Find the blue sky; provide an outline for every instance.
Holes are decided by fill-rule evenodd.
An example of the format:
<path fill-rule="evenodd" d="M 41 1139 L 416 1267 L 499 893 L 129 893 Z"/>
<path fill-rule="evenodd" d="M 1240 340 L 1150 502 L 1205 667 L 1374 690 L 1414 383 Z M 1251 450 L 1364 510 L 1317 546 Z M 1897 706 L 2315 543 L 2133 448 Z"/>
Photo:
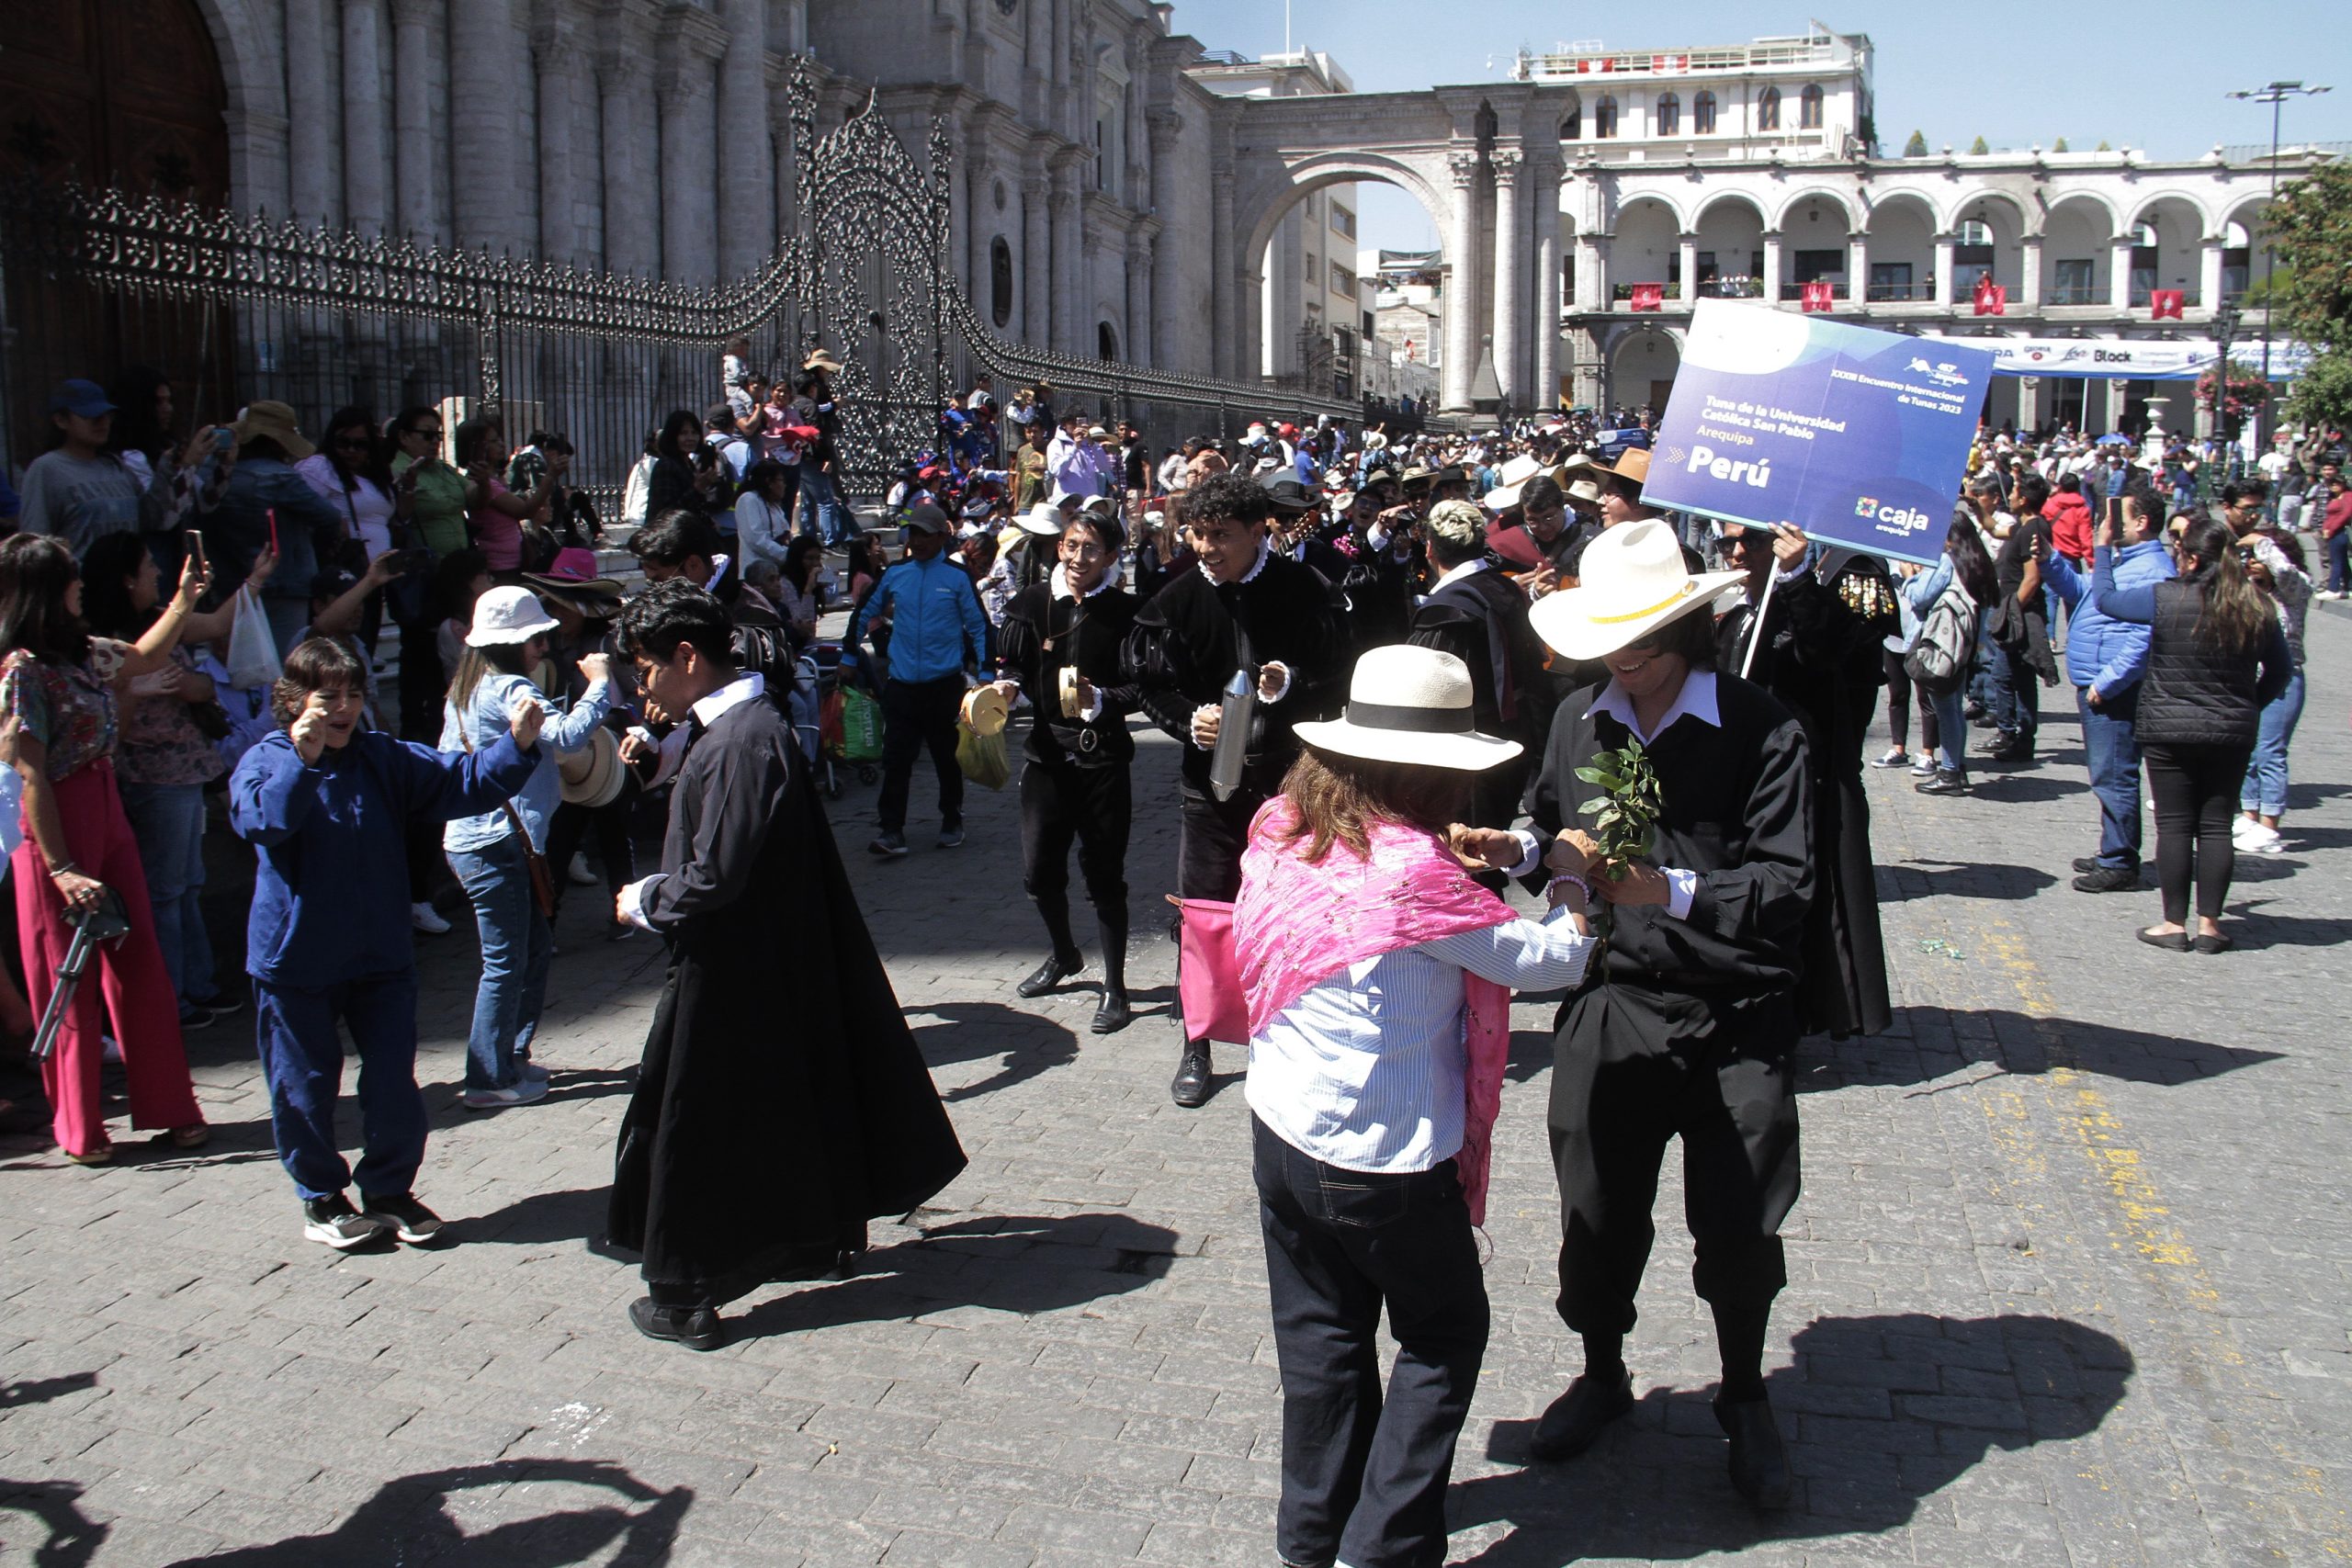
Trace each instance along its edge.
<path fill-rule="evenodd" d="M 1365 93 L 1500 78 L 1518 47 L 1547 51 L 1566 39 L 1599 39 L 1609 49 L 1718 45 L 1803 31 L 1813 16 L 1838 31 L 1869 33 L 1877 50 L 1874 78 L 1881 138 L 1893 153 L 1917 127 L 1931 145 L 1966 147 L 1980 134 L 1994 147 L 2050 145 L 2062 135 L 2078 151 L 2105 140 L 2166 157 L 2194 157 L 2221 143 L 2267 142 L 2268 107 L 2228 100 L 2226 93 L 2284 78 L 2333 85 L 2334 93 L 2286 105 L 2285 141 L 2352 141 L 2352 32 L 2342 0 L 2246 0 L 2234 6 L 2150 0 L 2124 10 L 2092 3 L 2032 7 L 1853 4 L 1800 0 L 1783 12 L 1728 0 L 1690 0 L 1654 20 L 1613 21 L 1615 9 L 1518 0 L 1290 0 L 1291 46 L 1327 51 Z M 1283 0 L 1177 0 L 1172 25 L 1210 47 L 1257 56 L 1284 48 Z M 1433 247 L 1437 237 L 1416 202 L 1388 186 L 1363 188 L 1360 232 L 1365 246 Z"/>

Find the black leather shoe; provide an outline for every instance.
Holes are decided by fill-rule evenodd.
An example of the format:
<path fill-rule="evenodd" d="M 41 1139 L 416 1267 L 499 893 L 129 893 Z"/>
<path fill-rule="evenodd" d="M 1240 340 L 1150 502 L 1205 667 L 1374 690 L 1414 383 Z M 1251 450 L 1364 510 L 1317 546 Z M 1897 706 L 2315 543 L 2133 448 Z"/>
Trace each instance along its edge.
<path fill-rule="evenodd" d="M 1080 954 L 1073 954 L 1066 958 L 1057 955 L 1050 956 L 1035 970 L 1016 986 L 1017 994 L 1025 998 L 1032 998 L 1045 995 L 1056 989 L 1063 980 L 1079 972 L 1083 967 L 1083 957 Z"/>
<path fill-rule="evenodd" d="M 2143 886 L 2137 867 L 2096 868 L 2074 879 L 2072 885 L 2076 890 L 2090 893 L 2105 893 L 2137 890 Z"/>
<path fill-rule="evenodd" d="M 1544 1412 L 1529 1444 L 1532 1458 L 1547 1463 L 1563 1461 L 1581 1453 L 1594 1442 L 1607 1425 L 1629 1412 L 1634 1404 L 1629 1371 L 1620 1371 L 1613 1380 L 1601 1381 L 1589 1373 L 1579 1375 Z"/>
<path fill-rule="evenodd" d="M 2078 874 L 2088 874 L 2101 869 L 2101 863 L 2097 856 L 2076 857 L 2072 863 L 2072 869 Z"/>
<path fill-rule="evenodd" d="M 1099 1035 L 1115 1032 L 1126 1027 L 1132 1019 L 1132 1011 L 1125 990 L 1105 988 L 1090 1027 L 1091 1032 Z"/>
<path fill-rule="evenodd" d="M 725 1340 L 724 1329 L 718 1314 L 709 1308 L 683 1308 L 657 1305 L 650 1296 L 639 1298 L 628 1306 L 629 1318 L 640 1333 L 650 1338 L 680 1344 L 699 1352 L 718 1348 Z"/>
<path fill-rule="evenodd" d="M 1778 1509 L 1787 1506 L 1791 1498 L 1791 1474 L 1784 1443 L 1775 1423 L 1768 1396 L 1731 1404 L 1719 1397 L 1713 1403 L 1716 1418 L 1729 1438 L 1728 1472 L 1735 1490 L 1758 1508 Z"/>
<path fill-rule="evenodd" d="M 1176 1105 L 1188 1109 L 1198 1108 L 1208 1100 L 1213 1071 L 1210 1048 L 1206 1042 L 1188 1042 L 1170 1086 L 1171 1098 Z"/>

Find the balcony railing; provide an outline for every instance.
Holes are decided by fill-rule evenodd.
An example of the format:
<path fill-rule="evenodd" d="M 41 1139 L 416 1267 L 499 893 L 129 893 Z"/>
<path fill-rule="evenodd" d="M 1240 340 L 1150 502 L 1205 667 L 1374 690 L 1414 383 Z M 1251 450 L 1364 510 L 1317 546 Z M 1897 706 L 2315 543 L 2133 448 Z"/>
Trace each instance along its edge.
<path fill-rule="evenodd" d="M 1762 298 L 1763 287 L 1760 278 L 1744 276 L 1725 276 L 1703 280 L 1698 286 L 1699 298 L 1731 299 Z"/>
<path fill-rule="evenodd" d="M 1865 301 L 1869 303 L 1931 303 L 1937 300 L 1937 285 L 1932 281 L 1907 284 L 1872 283 L 1866 286 Z"/>
<path fill-rule="evenodd" d="M 2107 292 L 2104 288 L 2090 285 L 2057 285 L 2049 289 L 2045 298 L 2045 304 L 2052 306 L 2095 306 L 2107 303 Z"/>
<path fill-rule="evenodd" d="M 1799 302 L 1803 300 L 1807 285 L 1801 282 L 1783 281 L 1780 286 L 1779 299 L 1784 302 Z M 1834 300 L 1844 301 L 1851 299 L 1849 285 L 1845 280 L 1821 280 L 1826 282 Z"/>

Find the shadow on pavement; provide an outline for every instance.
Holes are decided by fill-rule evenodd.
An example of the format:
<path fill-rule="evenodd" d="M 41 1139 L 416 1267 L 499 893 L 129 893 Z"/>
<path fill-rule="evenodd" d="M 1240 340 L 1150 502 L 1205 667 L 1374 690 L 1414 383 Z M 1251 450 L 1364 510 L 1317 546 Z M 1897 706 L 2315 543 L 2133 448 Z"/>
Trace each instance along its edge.
<path fill-rule="evenodd" d="M 2177 1085 L 2276 1060 L 2280 1053 L 2211 1043 L 2080 1020 L 2034 1017 L 2005 1010 L 1953 1015 L 1938 1007 L 1897 1007 L 1893 1026 L 1885 1034 L 1835 1043 L 1816 1035 L 1802 1042 L 1795 1060 L 1798 1092 L 1818 1092 L 1853 1086 L 1886 1087 L 1929 1083 L 1961 1074 L 1960 1081 L 1920 1091 L 1930 1094 L 1996 1075 L 2039 1075 L 2062 1066 L 2110 1078 L 2152 1085 Z M 1952 1040 L 1951 1021 L 1957 1016 L 1991 1031 L 1990 1042 L 1973 1035 L 1964 1045 Z"/>
<path fill-rule="evenodd" d="M 2222 929 L 2237 949 L 2249 952 L 2277 947 L 2318 947 L 2340 945 L 2352 939 L 2352 919 L 2321 917 L 2302 917 L 2271 914 L 2266 907 L 2273 901 L 2267 897 L 2233 901 L 2225 912 L 2235 917 L 2223 922 Z"/>
<path fill-rule="evenodd" d="M 0 1516 L 15 1513 L 29 1514 L 46 1531 L 46 1538 L 25 1559 L 41 1568 L 80 1568 L 90 1562 L 109 1533 L 109 1525 L 91 1521 L 82 1512 L 78 1504 L 85 1488 L 75 1483 L 57 1481 L 21 1482 L 0 1478 Z M 22 1546 L 13 1529 L 0 1538 L 0 1545 Z"/>
<path fill-rule="evenodd" d="M 1485 1568 L 1554 1568 L 1584 1559 L 1685 1560 L 1774 1540 L 1869 1535 L 1907 1525 L 1920 1504 L 1992 1453 L 2087 1436 L 2121 1401 L 2135 1364 L 2127 1348 L 2108 1335 L 2064 1320 L 2030 1314 L 1955 1319 L 1919 1314 L 1819 1319 L 1795 1335 L 1796 1365 L 1767 1380 L 1798 1483 L 1795 1503 L 1784 1514 L 1758 1514 L 1732 1492 L 1725 1472 L 1725 1447 L 1710 1408 L 1711 1390 L 1652 1390 L 1589 1452 L 1562 1465 L 1533 1465 L 1526 1456 L 1533 1418 L 1495 1424 L 1487 1457 L 1529 1468 L 1456 1483 L 1449 1492 L 1449 1528 L 1457 1531 L 1502 1521 L 1511 1532 L 1464 1562 Z"/>
<path fill-rule="evenodd" d="M 96 1386 L 96 1373 L 85 1371 L 50 1378 L 0 1382 L 0 1410 L 21 1407 L 40 1404 Z"/>
<path fill-rule="evenodd" d="M 1880 867 L 1878 895 L 1882 904 L 1938 897 L 2027 901 L 2059 880 L 2052 872 L 2034 866 L 1984 862 L 1956 863 L 1917 859 Z"/>
<path fill-rule="evenodd" d="M 556 1568 L 592 1562 L 621 1568 L 649 1568 L 667 1562 L 679 1525 L 695 1498 L 692 1488 L 653 1489 L 616 1464 L 590 1461 L 525 1459 L 405 1476 L 387 1483 L 334 1530 L 185 1561 L 177 1568 L 402 1568 L 427 1561 L 450 1568 Z M 611 1501 L 509 1520 L 474 1535 L 461 1529 L 448 1503 L 454 1495 L 479 1489 L 548 1483 L 595 1487 L 614 1495 Z"/>
<path fill-rule="evenodd" d="M 1014 1087 L 1078 1058 L 1077 1038 L 1070 1029 L 1049 1018 L 992 1001 L 943 1003 L 908 1010 L 909 1017 L 934 1019 L 913 1029 L 914 1040 L 931 1067 L 1001 1057 L 999 1070 L 985 1078 L 942 1094 L 943 1102 L 953 1104 Z M 1064 988 L 1070 992 L 1094 989 L 1081 976 Z"/>
<path fill-rule="evenodd" d="M 2055 777 L 2039 773 L 2000 773 L 1996 762 L 1978 765 L 1972 758 L 1972 782 L 1970 793 L 1974 798 L 2000 803 L 2046 802 L 2077 798 L 2089 800 L 2087 784 L 2075 779 Z"/>
<path fill-rule="evenodd" d="M 1134 1291 L 1166 1274 L 1173 1262 L 1174 1232 L 1122 1214 L 1095 1213 L 1057 1216 L 978 1216 L 926 1228 L 920 1239 L 861 1255 L 847 1280 L 812 1284 L 762 1302 L 730 1324 L 732 1337 L 744 1338 L 908 1318 L 960 1306 L 1025 1315 L 1070 1308 Z"/>

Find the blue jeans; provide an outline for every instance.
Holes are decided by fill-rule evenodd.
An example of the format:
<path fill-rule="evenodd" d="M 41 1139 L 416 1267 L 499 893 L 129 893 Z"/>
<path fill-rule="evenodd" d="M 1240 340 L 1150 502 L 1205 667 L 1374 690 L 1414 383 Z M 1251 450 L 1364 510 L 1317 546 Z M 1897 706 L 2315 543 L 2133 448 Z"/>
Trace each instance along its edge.
<path fill-rule="evenodd" d="M 2352 590 L 2352 528 L 2345 528 L 2325 540 L 2329 567 L 2328 592 L 2341 593 Z"/>
<path fill-rule="evenodd" d="M 1446 1554 L 1445 1496 L 1459 1434 L 1476 1387 L 1491 1321 L 1476 1246 L 1453 1161 L 1422 1172 L 1366 1173 L 1327 1165 L 1303 1154 L 1253 1118 L 1253 1158 L 1283 1402 L 1276 1550 L 1284 1562 L 1319 1566 L 1338 1560 L 1364 1568 L 1422 1568 Z M 1384 1308 L 1398 1348 L 1384 1400 L 1378 1333 Z"/>
<path fill-rule="evenodd" d="M 2100 809 L 2100 840 L 2098 859 L 2102 869 L 2138 870 L 2142 857 L 2141 754 L 2136 737 L 2136 707 L 2140 688 L 2136 683 L 2096 708 L 2087 702 L 2088 688 L 2077 688 L 2078 706 L 2091 785 Z"/>
<path fill-rule="evenodd" d="M 363 1196 L 390 1196 L 410 1191 L 425 1150 L 429 1118 L 414 1076 L 418 980 L 413 971 L 311 990 L 254 982 L 258 1049 L 270 1091 L 273 1134 L 280 1159 L 305 1201 L 342 1191 L 356 1177 Z M 360 1062 L 357 1087 L 364 1152 L 355 1174 L 340 1152 L 334 1121 L 345 1059 L 337 1021 L 348 1028 Z"/>
<path fill-rule="evenodd" d="M 2038 737 L 2039 677 L 2023 651 L 1997 646 L 1986 649 L 1990 700 L 1986 704 L 1994 723 L 2004 738 L 2013 738 L 2030 754 Z"/>
<path fill-rule="evenodd" d="M 537 906 L 521 838 L 512 833 L 478 851 L 448 851 L 448 862 L 475 908 L 480 937 L 481 974 L 469 1040 L 465 1088 L 470 1089 L 514 1088 L 543 1009 L 552 948 L 551 930 Z"/>
<path fill-rule="evenodd" d="M 1928 704 L 1937 719 L 1939 733 L 1939 750 L 1942 769 L 1964 774 L 1966 771 L 1966 742 L 1968 726 L 1964 716 L 1965 686 L 1957 685 L 1945 693 L 1928 693 Z"/>
<path fill-rule="evenodd" d="M 832 477 L 810 462 L 802 462 L 797 502 L 801 509 L 801 533 L 813 527 L 823 544 L 829 547 L 842 543 L 850 536 Z"/>
<path fill-rule="evenodd" d="M 2286 811 L 2289 780 L 2289 748 L 2305 702 L 2305 672 L 2297 669 L 2282 693 L 2261 710 L 2256 743 L 2241 791 L 2242 809 L 2275 818 Z"/>
<path fill-rule="evenodd" d="M 123 781 L 118 785 L 145 874 L 158 942 L 183 1018 L 195 1004 L 216 998 L 213 960 L 200 909 L 200 893 L 205 882 L 202 850 L 206 814 L 202 784 L 156 784 Z"/>

